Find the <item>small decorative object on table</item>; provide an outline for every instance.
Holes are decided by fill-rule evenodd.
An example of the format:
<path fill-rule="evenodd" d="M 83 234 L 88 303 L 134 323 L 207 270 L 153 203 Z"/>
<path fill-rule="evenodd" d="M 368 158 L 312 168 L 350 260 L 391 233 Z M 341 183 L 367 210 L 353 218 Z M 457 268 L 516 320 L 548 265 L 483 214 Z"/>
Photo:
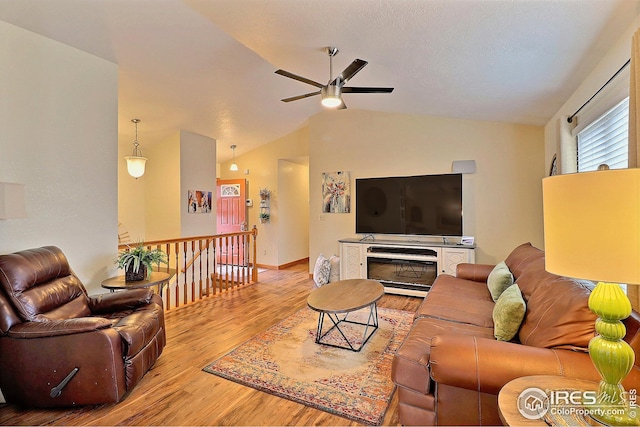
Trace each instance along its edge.
<path fill-rule="evenodd" d="M 153 269 L 153 265 L 168 264 L 166 253 L 159 249 L 150 249 L 146 248 L 141 244 L 133 248 L 129 246 L 126 250 L 121 251 L 115 261 L 118 267 L 125 270 L 125 281 L 139 281 L 151 276 Z"/>

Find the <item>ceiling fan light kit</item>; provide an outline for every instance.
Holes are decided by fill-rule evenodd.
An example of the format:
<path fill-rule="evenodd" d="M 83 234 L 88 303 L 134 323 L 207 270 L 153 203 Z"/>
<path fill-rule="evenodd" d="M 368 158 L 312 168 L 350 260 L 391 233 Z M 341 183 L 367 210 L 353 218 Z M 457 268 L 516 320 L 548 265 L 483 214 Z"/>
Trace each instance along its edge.
<path fill-rule="evenodd" d="M 282 102 L 289 102 L 317 95 L 321 95 L 321 104 L 326 107 L 331 108 L 345 109 L 346 105 L 342 99 L 342 93 L 391 93 L 394 88 L 364 87 L 346 87 L 343 85 L 368 64 L 366 60 L 356 59 L 344 70 L 337 77 L 333 78 L 333 68 L 332 59 L 340 51 L 335 47 L 328 47 L 325 49 L 330 59 L 330 71 L 329 82 L 325 85 L 309 79 L 302 77 L 281 69 L 275 71 L 275 73 L 316 87 L 320 89 L 318 91 L 283 99 Z"/>
<path fill-rule="evenodd" d="M 321 89 L 321 98 L 322 98 L 321 102 L 323 106 L 330 108 L 335 108 L 341 105 L 342 103 L 340 87 L 338 86 L 328 86 Z"/>

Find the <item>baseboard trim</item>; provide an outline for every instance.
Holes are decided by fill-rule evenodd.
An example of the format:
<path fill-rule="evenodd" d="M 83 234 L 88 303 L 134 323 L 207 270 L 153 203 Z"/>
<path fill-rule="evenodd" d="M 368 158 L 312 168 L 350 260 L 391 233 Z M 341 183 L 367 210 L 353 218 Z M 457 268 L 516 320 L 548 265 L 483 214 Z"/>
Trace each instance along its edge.
<path fill-rule="evenodd" d="M 296 265 L 303 264 L 308 264 L 309 260 L 309 258 L 307 257 L 305 258 L 288 263 L 276 266 L 263 264 L 256 264 L 257 267 L 262 268 L 274 270 L 279 270 L 288 268 Z"/>
<path fill-rule="evenodd" d="M 308 257 L 298 260 L 285 264 L 279 266 L 278 269 L 283 269 L 291 267 L 297 265 L 304 264 L 308 264 L 309 262 L 309 258 Z"/>

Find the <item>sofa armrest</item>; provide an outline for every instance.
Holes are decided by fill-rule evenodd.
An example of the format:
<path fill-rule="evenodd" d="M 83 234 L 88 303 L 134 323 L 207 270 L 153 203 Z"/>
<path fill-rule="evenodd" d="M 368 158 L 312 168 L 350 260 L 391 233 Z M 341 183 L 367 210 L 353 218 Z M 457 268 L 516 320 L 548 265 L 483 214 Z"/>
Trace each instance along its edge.
<path fill-rule="evenodd" d="M 487 264 L 478 264 L 462 263 L 457 265 L 456 272 L 456 277 L 468 280 L 479 282 L 486 283 L 489 275 L 495 266 Z"/>
<path fill-rule="evenodd" d="M 596 381 L 600 378 L 587 353 L 575 351 L 532 347 L 520 344 L 470 336 L 456 335 L 440 335 L 433 338 L 430 360 L 432 378 L 439 383 L 486 393 L 495 394 L 508 382 L 519 377 L 533 375 L 556 375 L 573 377 Z"/>
<path fill-rule="evenodd" d="M 42 322 L 26 322 L 18 324 L 12 327 L 7 334 L 10 338 L 23 339 L 49 337 L 77 334 L 94 331 L 111 327 L 112 323 L 107 319 L 96 317 L 84 317 L 79 318 Z"/>
<path fill-rule="evenodd" d="M 89 297 L 89 305 L 90 309 L 93 314 L 101 314 L 134 309 L 139 306 L 148 304 L 151 302 L 153 294 L 153 290 L 146 288 L 139 289 L 133 289 L 122 292 L 107 293 Z"/>

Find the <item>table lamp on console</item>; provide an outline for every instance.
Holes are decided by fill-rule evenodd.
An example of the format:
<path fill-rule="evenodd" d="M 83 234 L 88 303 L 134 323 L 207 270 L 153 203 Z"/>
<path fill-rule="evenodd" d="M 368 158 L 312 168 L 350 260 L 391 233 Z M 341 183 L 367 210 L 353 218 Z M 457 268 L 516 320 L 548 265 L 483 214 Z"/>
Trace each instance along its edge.
<path fill-rule="evenodd" d="M 550 273 L 598 282 L 589 299 L 589 307 L 598 317 L 595 328 L 598 335 L 589 342 L 589 354 L 597 370 L 602 376 L 598 389 L 597 405 L 603 408 L 626 407 L 626 394 L 621 383 L 633 367 L 635 354 L 632 349 L 623 339 L 626 332 L 624 324 L 620 322 L 631 314 L 631 303 L 619 284 L 640 285 L 640 169 L 620 169 L 561 175 L 545 178 L 543 185 L 545 251 L 546 268 Z M 592 417 L 608 425 L 638 425 L 640 419 L 637 413 L 628 410 L 622 415 L 612 415 L 616 411 L 591 412 Z"/>

